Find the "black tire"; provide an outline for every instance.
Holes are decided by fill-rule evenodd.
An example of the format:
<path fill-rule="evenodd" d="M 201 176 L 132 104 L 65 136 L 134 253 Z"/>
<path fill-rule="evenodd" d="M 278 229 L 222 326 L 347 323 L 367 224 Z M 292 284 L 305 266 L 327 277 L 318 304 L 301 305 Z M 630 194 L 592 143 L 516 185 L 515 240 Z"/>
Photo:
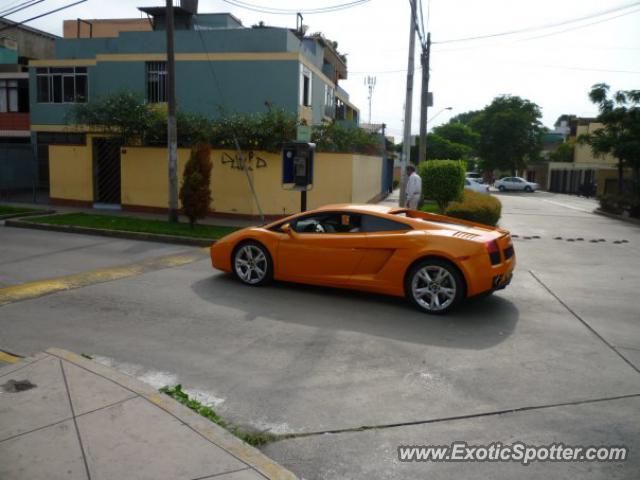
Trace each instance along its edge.
<path fill-rule="evenodd" d="M 442 315 L 447 313 L 459 305 L 464 299 L 466 295 L 466 286 L 464 278 L 458 269 L 451 262 L 438 258 L 426 258 L 414 264 L 409 270 L 405 278 L 405 294 L 410 302 L 423 313 Z M 447 272 L 440 279 L 439 275 L 442 271 Z M 419 296 L 420 291 L 425 293 Z M 453 286 L 453 292 L 450 291 Z"/>
<path fill-rule="evenodd" d="M 268 250 L 265 246 L 258 242 L 254 241 L 245 241 L 240 244 L 234 249 L 231 260 L 233 273 L 236 278 L 246 285 L 253 286 L 260 286 L 265 285 L 271 282 L 273 278 L 273 262 Z M 242 262 L 246 263 L 243 266 Z"/>
<path fill-rule="evenodd" d="M 505 186 L 501 185 L 498 188 L 499 191 L 501 192 L 505 192 L 506 190 Z"/>
<path fill-rule="evenodd" d="M 529 186 L 525 186 L 524 191 L 528 193 L 531 193 L 533 191 L 531 187 Z"/>

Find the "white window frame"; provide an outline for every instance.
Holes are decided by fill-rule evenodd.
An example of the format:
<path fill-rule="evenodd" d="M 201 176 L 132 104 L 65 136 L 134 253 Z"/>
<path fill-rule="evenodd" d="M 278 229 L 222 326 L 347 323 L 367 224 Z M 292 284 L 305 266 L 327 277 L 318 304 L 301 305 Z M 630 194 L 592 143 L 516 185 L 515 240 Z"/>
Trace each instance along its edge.
<path fill-rule="evenodd" d="M 312 72 L 307 68 L 304 65 L 300 64 L 300 87 L 299 102 L 301 106 L 308 107 L 312 107 L 313 77 Z M 305 78 L 307 78 L 309 87 L 307 92 L 307 96 L 305 99 L 304 90 L 304 84 Z"/>

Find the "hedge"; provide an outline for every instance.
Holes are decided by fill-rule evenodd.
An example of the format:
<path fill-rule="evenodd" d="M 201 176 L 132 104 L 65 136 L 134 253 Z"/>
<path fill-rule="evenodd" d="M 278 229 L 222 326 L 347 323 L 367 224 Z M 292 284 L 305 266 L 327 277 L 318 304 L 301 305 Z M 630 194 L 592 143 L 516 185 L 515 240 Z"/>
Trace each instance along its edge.
<path fill-rule="evenodd" d="M 449 203 L 460 199 L 463 192 L 466 167 L 465 162 L 454 160 L 431 160 L 420 163 L 418 170 L 423 183 L 423 194 L 426 199 L 435 201 L 438 205 L 440 212 L 444 213 Z"/>
<path fill-rule="evenodd" d="M 486 225 L 496 226 L 501 216 L 501 203 L 496 197 L 481 193 L 465 190 L 461 201 L 454 202 L 450 203 L 446 211 L 446 215 Z"/>

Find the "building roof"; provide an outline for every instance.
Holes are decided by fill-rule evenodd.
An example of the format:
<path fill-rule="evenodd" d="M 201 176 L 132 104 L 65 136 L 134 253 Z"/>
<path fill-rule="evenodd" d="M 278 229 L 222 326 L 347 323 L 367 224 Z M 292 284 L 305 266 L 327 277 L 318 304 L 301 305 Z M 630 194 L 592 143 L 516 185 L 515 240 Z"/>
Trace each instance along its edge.
<path fill-rule="evenodd" d="M 55 40 L 61 38 L 60 36 L 47 32 L 27 26 L 18 22 L 14 22 L 8 19 L 0 18 L 0 24 L 2 27 L 6 26 L 9 27 L 0 32 L 0 37 L 11 37 L 5 33 L 9 31 L 13 28 L 19 29 L 28 32 Z"/>

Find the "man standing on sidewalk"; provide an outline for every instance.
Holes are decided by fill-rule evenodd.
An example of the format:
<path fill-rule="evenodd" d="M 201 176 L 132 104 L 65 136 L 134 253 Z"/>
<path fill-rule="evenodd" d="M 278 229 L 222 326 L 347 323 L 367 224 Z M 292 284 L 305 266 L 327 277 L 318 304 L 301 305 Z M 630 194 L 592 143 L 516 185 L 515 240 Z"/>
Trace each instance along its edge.
<path fill-rule="evenodd" d="M 405 204 L 407 208 L 415 210 L 418 209 L 422 194 L 422 182 L 421 177 L 417 174 L 413 165 L 409 165 L 406 169 L 408 177 L 406 188 L 406 200 Z"/>

